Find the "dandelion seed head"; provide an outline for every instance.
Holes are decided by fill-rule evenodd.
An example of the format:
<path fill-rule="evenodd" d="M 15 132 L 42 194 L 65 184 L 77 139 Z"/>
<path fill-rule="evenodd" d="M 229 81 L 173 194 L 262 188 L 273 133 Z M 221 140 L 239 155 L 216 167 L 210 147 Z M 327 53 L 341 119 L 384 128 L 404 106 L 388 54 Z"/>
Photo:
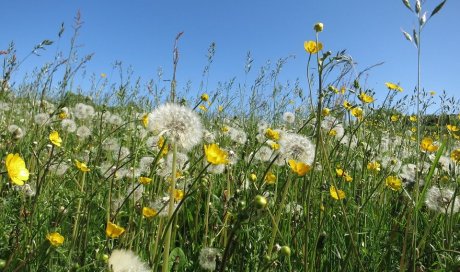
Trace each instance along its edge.
<path fill-rule="evenodd" d="M 149 115 L 149 119 L 148 130 L 162 134 L 163 134 L 171 141 L 175 142 L 178 146 L 178 147 L 188 151 L 201 142 L 203 134 L 203 127 L 199 116 L 192 110 L 184 106 L 170 103 L 160 106 L 151 113 Z"/>
<path fill-rule="evenodd" d="M 112 253 L 108 260 L 108 265 L 110 269 L 114 272 L 148 272 L 152 270 L 144 263 L 140 259 L 135 253 L 129 250 L 125 250 L 121 249 L 121 250 L 115 249 Z"/>
<path fill-rule="evenodd" d="M 201 267 L 205 270 L 212 271 L 216 270 L 216 261 L 217 259 L 220 255 L 219 250 L 215 248 L 210 248 L 206 247 L 201 249 L 199 257 L 199 263 Z"/>
<path fill-rule="evenodd" d="M 309 165 L 312 165 L 314 159 L 315 153 L 315 147 L 313 143 L 306 137 L 302 135 L 293 133 L 286 133 L 281 137 L 279 141 L 280 147 L 279 151 L 283 160 L 287 160 L 292 159 L 303 162 Z"/>
<path fill-rule="evenodd" d="M 63 129 L 64 130 L 71 133 L 75 132 L 77 130 L 77 126 L 74 120 L 70 119 L 65 119 L 61 121 L 61 125 Z"/>
<path fill-rule="evenodd" d="M 82 119 L 82 120 L 91 118 L 95 115 L 95 111 L 93 107 L 92 106 L 81 103 L 77 103 L 74 107 L 73 112 L 74 110 L 74 116 L 78 119 Z"/>
<path fill-rule="evenodd" d="M 285 112 L 283 115 L 283 121 L 287 123 L 291 124 L 295 122 L 295 114 L 291 112 Z"/>
<path fill-rule="evenodd" d="M 14 139 L 20 139 L 24 137 L 25 135 L 25 130 L 20 127 L 16 125 L 12 124 L 13 125 L 9 125 L 7 129 L 12 135 Z"/>
<path fill-rule="evenodd" d="M 69 166 L 67 163 L 61 162 L 62 163 L 57 163 L 50 165 L 49 170 L 53 173 L 58 176 L 63 176 L 66 172 L 68 170 Z"/>
<path fill-rule="evenodd" d="M 262 146 L 254 155 L 254 159 L 260 161 L 265 162 L 270 160 L 273 154 L 273 150 L 267 146 Z"/>
<path fill-rule="evenodd" d="M 37 113 L 34 118 L 34 122 L 38 125 L 42 126 L 44 125 L 48 125 L 50 122 L 50 117 L 48 113 Z"/>
<path fill-rule="evenodd" d="M 91 135 L 91 131 L 87 126 L 81 125 L 83 126 L 78 127 L 76 131 L 76 134 L 79 138 L 81 140 L 85 139 Z"/>
<path fill-rule="evenodd" d="M 109 123 L 115 126 L 120 126 L 122 125 L 124 121 L 123 120 L 120 116 L 116 114 L 112 114 L 108 119 L 108 123 Z"/>
<path fill-rule="evenodd" d="M 425 201 L 427 208 L 433 211 L 441 213 L 453 214 L 457 213 L 460 209 L 460 196 L 454 196 L 455 192 L 451 189 L 447 188 L 441 188 L 437 186 L 434 186 L 428 189 L 426 196 Z"/>

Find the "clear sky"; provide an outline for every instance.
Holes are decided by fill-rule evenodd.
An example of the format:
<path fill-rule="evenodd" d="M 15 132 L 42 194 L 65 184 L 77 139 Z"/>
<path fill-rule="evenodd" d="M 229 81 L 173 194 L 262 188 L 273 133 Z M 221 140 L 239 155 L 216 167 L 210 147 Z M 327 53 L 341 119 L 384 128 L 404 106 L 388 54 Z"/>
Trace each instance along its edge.
<path fill-rule="evenodd" d="M 44 39 L 56 40 L 61 23 L 65 24 L 66 30 L 60 44 L 55 44 L 41 57 L 32 57 L 27 60 L 13 79 L 20 82 L 24 73 L 51 60 L 57 50 L 65 50 L 72 33 L 71 27 L 76 13 L 80 10 L 84 23 L 78 41 L 80 55 L 96 53 L 86 69 L 88 73 L 110 73 L 113 63 L 118 60 L 126 66 L 131 65 L 135 75 L 145 79 L 156 78 L 157 68 L 163 67 L 165 79 L 171 78 L 172 48 L 174 39 L 178 32 L 185 31 L 179 43 L 180 59 L 177 75 L 178 85 L 183 87 L 189 79 L 197 93 L 209 45 L 216 42 L 216 52 L 210 72 L 210 89 L 218 81 L 226 81 L 235 76 L 238 83 L 244 81 L 244 66 L 247 52 L 251 51 L 254 60 L 251 75 L 255 77 L 260 67 L 270 60 L 274 63 L 280 58 L 295 55 L 285 66 L 281 78 L 293 81 L 299 77 L 306 90 L 305 72 L 307 55 L 303 48 L 303 41 L 315 38 L 312 26 L 320 20 L 325 26 L 320 38 L 326 50 L 336 52 L 343 49 L 356 61 L 358 71 L 382 61 L 386 63 L 370 71 L 365 84 L 377 92 L 377 98 L 381 100 L 386 91 L 384 83 L 388 81 L 397 82 L 407 91 L 412 91 L 416 83 L 416 48 L 404 39 L 400 29 L 410 32 L 417 26 L 417 21 L 413 14 L 405 8 L 401 0 L 383 1 L 353 0 L 346 1 L 330 0 L 315 1 L 309 0 L 264 1 L 260 0 L 198 0 L 194 1 L 148 0 L 119 1 L 115 0 L 79 0 L 13 1 L 1 0 L 0 33 L 0 49 L 6 49 L 10 41 L 15 41 L 19 59 L 24 56 L 38 43 Z M 460 1 L 447 1 L 442 11 L 429 21 L 422 34 L 422 87 L 439 92 L 445 90 L 451 95 L 456 95 L 460 90 L 460 75 L 456 57 L 460 40 L 459 21 Z M 441 1 L 427 0 L 424 6 L 428 13 Z"/>

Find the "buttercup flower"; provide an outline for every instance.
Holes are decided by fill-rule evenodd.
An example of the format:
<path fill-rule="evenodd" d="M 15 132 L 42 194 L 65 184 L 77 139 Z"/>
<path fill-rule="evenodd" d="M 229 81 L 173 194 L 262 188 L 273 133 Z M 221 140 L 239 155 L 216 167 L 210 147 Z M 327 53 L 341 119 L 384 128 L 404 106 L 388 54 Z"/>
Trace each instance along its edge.
<path fill-rule="evenodd" d="M 139 183 L 144 184 L 142 185 L 146 185 L 150 184 L 151 180 L 152 182 L 152 178 L 149 178 L 147 177 L 142 176 L 138 178 Z"/>
<path fill-rule="evenodd" d="M 158 211 L 152 208 L 147 207 L 143 207 L 142 212 L 143 216 L 146 218 L 151 218 L 157 215 L 158 213 Z"/>
<path fill-rule="evenodd" d="M 316 43 L 315 41 L 305 41 L 304 43 L 304 47 L 307 52 L 311 54 L 315 54 L 322 50 L 323 48 L 323 44 L 320 42 Z"/>
<path fill-rule="evenodd" d="M 125 232 L 125 230 L 124 228 L 113 223 L 109 221 L 108 223 L 107 221 L 106 234 L 109 238 L 117 238 Z"/>
<path fill-rule="evenodd" d="M 335 186 L 331 185 L 329 190 L 330 192 L 331 197 L 337 200 L 340 200 L 345 198 L 345 192 L 341 190 L 335 188 Z"/>
<path fill-rule="evenodd" d="M 294 160 L 289 160 L 288 162 L 291 169 L 291 170 L 299 176 L 303 176 L 310 171 L 311 167 L 307 164 Z"/>
<path fill-rule="evenodd" d="M 388 82 L 385 83 L 385 84 L 388 89 L 393 90 L 400 92 L 404 91 L 403 90 L 400 86 L 394 83 Z"/>
<path fill-rule="evenodd" d="M 52 144 L 58 147 L 61 147 L 62 141 L 61 137 L 60 137 L 58 132 L 56 131 L 52 131 L 54 132 L 51 132 L 49 136 L 49 140 L 50 140 Z"/>
<path fill-rule="evenodd" d="M 398 177 L 394 176 L 388 176 L 385 181 L 387 187 L 388 186 L 391 190 L 395 191 L 399 191 L 400 190 L 402 186 L 402 182 Z"/>
<path fill-rule="evenodd" d="M 426 137 L 421 141 L 420 146 L 423 151 L 430 152 L 435 152 L 437 151 L 439 147 L 438 146 L 434 144 L 433 139 L 429 137 Z"/>
<path fill-rule="evenodd" d="M 372 96 L 368 95 L 365 93 L 361 92 L 358 96 L 359 99 L 364 103 L 370 103 L 374 102 L 374 98 Z"/>
<path fill-rule="evenodd" d="M 81 171 L 84 172 L 88 172 L 90 171 L 90 167 L 89 169 L 86 164 L 77 160 L 75 160 L 76 167 Z"/>
<path fill-rule="evenodd" d="M 65 239 L 60 233 L 56 232 L 53 232 L 46 235 L 47 240 L 51 243 L 50 244 L 56 247 L 61 246 L 63 243 Z"/>
<path fill-rule="evenodd" d="M 8 175 L 12 182 L 16 185 L 24 185 L 24 181 L 27 181 L 29 178 L 29 172 L 25 165 L 25 163 L 23 159 L 18 155 L 20 154 L 8 154 L 5 160 Z"/>
<path fill-rule="evenodd" d="M 205 102 L 209 100 L 209 95 L 207 93 L 203 93 L 200 98 L 201 98 L 202 101 L 206 101 Z"/>
<path fill-rule="evenodd" d="M 224 164 L 228 163 L 228 153 L 220 148 L 216 143 L 208 145 L 204 145 L 204 148 L 207 161 L 213 165 Z"/>

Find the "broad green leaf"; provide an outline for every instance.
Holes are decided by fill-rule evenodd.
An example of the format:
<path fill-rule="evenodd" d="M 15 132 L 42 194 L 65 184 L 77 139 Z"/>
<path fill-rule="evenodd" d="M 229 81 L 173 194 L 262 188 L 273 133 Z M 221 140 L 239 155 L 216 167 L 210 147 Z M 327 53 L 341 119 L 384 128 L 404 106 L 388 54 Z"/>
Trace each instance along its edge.
<path fill-rule="evenodd" d="M 169 259 L 169 267 L 172 268 L 173 268 L 177 271 L 184 271 L 184 268 L 187 262 L 187 259 L 184 252 L 180 247 L 176 247 L 170 252 Z"/>

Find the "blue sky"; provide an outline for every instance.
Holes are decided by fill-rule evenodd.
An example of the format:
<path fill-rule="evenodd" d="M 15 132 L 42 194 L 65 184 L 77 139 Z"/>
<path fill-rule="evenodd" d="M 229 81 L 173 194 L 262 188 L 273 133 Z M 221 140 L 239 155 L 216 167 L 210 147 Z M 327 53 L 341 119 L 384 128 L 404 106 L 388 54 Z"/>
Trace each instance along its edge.
<path fill-rule="evenodd" d="M 180 59 L 177 75 L 179 86 L 183 87 L 189 79 L 192 83 L 192 89 L 198 91 L 209 45 L 216 42 L 216 52 L 209 76 L 210 84 L 208 88 L 212 89 L 217 81 L 227 81 L 236 75 L 238 82 L 244 82 L 244 65 L 247 52 L 251 51 L 254 60 L 251 76 L 255 77 L 260 67 L 269 60 L 274 63 L 280 58 L 294 55 L 283 68 L 282 79 L 294 81 L 297 77 L 301 79 L 302 87 L 306 89 L 305 71 L 307 55 L 303 48 L 303 42 L 314 38 L 312 27 L 318 21 L 323 22 L 325 27 L 320 37 L 326 49 L 335 52 L 346 49 L 356 62 L 358 71 L 382 61 L 386 63 L 370 71 L 361 84 L 375 90 L 380 101 L 386 93 L 384 82 L 399 82 L 405 90 L 412 91 L 416 83 L 416 48 L 405 40 L 400 30 L 402 28 L 409 32 L 417 25 L 417 20 L 403 5 L 401 1 L 369 1 L 361 0 L 339 1 L 334 0 L 312 1 L 290 0 L 284 1 L 238 0 L 228 1 L 204 0 L 190 1 L 144 0 L 122 1 L 95 0 L 67 1 L 58 0 L 36 1 L 2 1 L 0 49 L 6 49 L 10 40 L 15 42 L 19 58 L 23 57 L 38 43 L 44 39 L 56 40 L 61 23 L 65 23 L 66 31 L 59 44 L 55 44 L 40 57 L 30 57 L 12 79 L 20 81 L 24 74 L 52 59 L 57 49 L 65 52 L 72 33 L 71 26 L 76 13 L 80 10 L 84 24 L 78 37 L 79 51 L 81 55 L 96 53 L 86 68 L 88 73 L 111 73 L 113 62 L 120 60 L 126 66 L 131 65 L 135 75 L 145 79 L 156 78 L 157 68 L 163 67 L 165 79 L 171 78 L 172 48 L 174 39 L 178 32 L 185 31 L 179 43 Z M 459 71 L 455 58 L 460 40 L 460 32 L 457 28 L 460 1 L 448 1 L 442 11 L 428 22 L 422 34 L 422 85 L 425 89 L 440 92 L 445 89 L 451 96 L 459 92 L 460 80 Z M 441 1 L 427 0 L 424 6 L 428 13 Z"/>

